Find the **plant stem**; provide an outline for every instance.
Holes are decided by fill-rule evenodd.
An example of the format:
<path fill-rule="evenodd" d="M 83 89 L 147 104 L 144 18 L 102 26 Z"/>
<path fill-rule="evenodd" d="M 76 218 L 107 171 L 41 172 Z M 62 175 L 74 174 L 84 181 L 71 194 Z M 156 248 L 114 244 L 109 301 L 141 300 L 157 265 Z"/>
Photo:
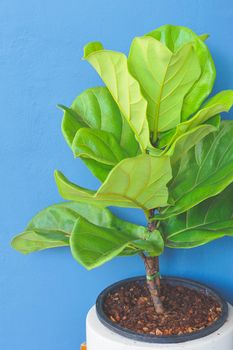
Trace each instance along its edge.
<path fill-rule="evenodd" d="M 164 312 L 163 306 L 159 296 L 160 292 L 160 276 L 159 261 L 159 257 L 146 256 L 143 252 L 141 256 L 144 262 L 146 272 L 147 284 L 150 293 L 154 306 L 156 313 L 160 314 Z M 148 230 L 151 232 L 156 229 L 156 225 L 157 225 L 156 221 L 151 221 L 149 220 L 153 217 L 154 211 L 155 210 L 151 210 L 149 219 L 148 224 Z"/>
<path fill-rule="evenodd" d="M 140 254 L 143 258 L 146 270 L 147 284 L 153 303 L 156 313 L 160 314 L 164 312 L 163 306 L 159 296 L 160 290 L 160 286 L 159 265 L 159 258 L 157 257 L 145 256 L 144 254 Z"/>

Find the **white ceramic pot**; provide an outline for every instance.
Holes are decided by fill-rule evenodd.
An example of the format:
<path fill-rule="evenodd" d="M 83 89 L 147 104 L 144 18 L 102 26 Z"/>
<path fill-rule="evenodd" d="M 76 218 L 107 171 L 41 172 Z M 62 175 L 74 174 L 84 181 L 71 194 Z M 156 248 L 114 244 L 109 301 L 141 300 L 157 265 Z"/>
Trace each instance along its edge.
<path fill-rule="evenodd" d="M 180 278 L 166 276 L 162 278 L 161 283 L 168 283 L 174 286 L 183 286 L 213 297 L 221 305 L 222 311 L 221 317 L 209 327 L 196 332 L 185 335 L 163 336 L 157 336 L 144 335 L 128 330 L 109 320 L 104 311 L 104 305 L 106 296 L 129 282 L 145 283 L 145 276 L 140 276 L 117 282 L 104 290 L 97 299 L 96 306 L 92 308 L 88 314 L 86 327 L 87 337 L 87 350 L 135 350 L 164 349 L 179 350 L 183 349 L 190 350 L 233 350 L 233 307 L 229 305 L 213 290 L 207 286 L 191 280 Z"/>
<path fill-rule="evenodd" d="M 174 350 L 183 350 L 181 349 L 190 350 L 233 350 L 233 307 L 229 304 L 229 313 L 227 322 L 219 329 L 210 335 L 198 339 L 176 344 L 154 344 L 140 342 L 124 337 L 110 330 L 99 321 L 97 315 L 95 306 L 91 308 L 87 316 L 86 326 L 87 340 L 87 350 L 147 350 L 152 349 L 163 350 L 167 349 Z"/>

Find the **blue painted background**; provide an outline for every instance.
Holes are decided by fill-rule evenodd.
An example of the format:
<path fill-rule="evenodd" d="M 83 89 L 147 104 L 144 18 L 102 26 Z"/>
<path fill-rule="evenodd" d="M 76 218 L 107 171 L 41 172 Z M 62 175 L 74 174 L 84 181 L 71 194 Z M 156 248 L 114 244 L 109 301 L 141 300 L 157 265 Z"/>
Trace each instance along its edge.
<path fill-rule="evenodd" d="M 0 194 L 1 198 L 0 243 L 0 349 L 9 350 L 17 349 L 32 350 L 77 350 L 81 341 L 85 339 L 85 316 L 88 309 L 94 302 L 97 295 L 105 286 L 119 279 L 143 273 L 142 264 L 138 257 L 117 259 L 94 271 L 88 273 L 72 259 L 68 249 L 61 249 L 37 253 L 26 257 L 12 250 L 9 245 L 12 235 L 20 232 L 32 216 L 41 209 L 60 200 L 53 178 L 53 169 L 60 169 L 70 178 L 82 185 L 95 189 L 99 184 L 80 161 L 74 159 L 60 132 L 61 112 L 55 107 L 57 103 L 70 104 L 73 99 L 86 88 L 101 84 L 99 79 L 88 63 L 81 61 L 82 47 L 89 41 L 100 40 L 109 48 L 126 52 L 134 36 L 143 34 L 163 24 L 169 23 L 189 26 L 199 33 L 208 32 L 212 34 L 208 42 L 216 63 L 218 77 L 214 91 L 233 87 L 233 0 L 169 0 L 145 0 L 141 1 L 119 0 L 65 0 L 0 0 L 0 106 L 1 112 L 0 135 Z M 229 301 L 233 302 L 233 239 L 225 238 L 207 246 L 187 251 L 183 250 L 177 251 L 167 250 L 162 259 L 162 272 L 195 278 L 217 288 Z M 121 217 L 140 223 L 144 222 L 143 216 L 136 211 L 114 209 Z"/>

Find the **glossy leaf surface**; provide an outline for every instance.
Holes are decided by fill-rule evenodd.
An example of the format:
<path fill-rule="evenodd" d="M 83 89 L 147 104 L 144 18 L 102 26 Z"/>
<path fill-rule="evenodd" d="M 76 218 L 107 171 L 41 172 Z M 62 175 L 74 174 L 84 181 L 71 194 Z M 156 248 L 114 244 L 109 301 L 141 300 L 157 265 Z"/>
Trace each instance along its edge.
<path fill-rule="evenodd" d="M 216 75 L 216 72 L 214 63 L 208 48 L 203 41 L 206 39 L 206 34 L 203 38 L 198 36 L 190 29 L 182 26 L 164 25 L 149 33 L 147 35 L 152 37 L 160 41 L 168 47 L 172 52 L 176 52 L 182 47 L 187 44 L 191 42 L 198 57 L 201 69 L 201 73 L 199 78 L 185 97 L 182 109 L 182 120 L 186 120 L 189 116 L 196 112 L 203 102 L 208 97 L 212 90 Z"/>
<path fill-rule="evenodd" d="M 169 192 L 174 203 L 174 206 L 171 206 L 164 210 L 161 215 L 157 216 L 163 219 L 179 214 L 189 209 L 208 198 L 214 196 L 224 190 L 233 180 L 233 142 L 232 138 L 233 130 L 233 121 L 222 122 L 219 130 L 210 134 L 203 139 L 184 156 L 173 167 L 173 179 L 169 186 Z"/>
<path fill-rule="evenodd" d="M 147 113 L 150 127 L 150 131 L 154 134 L 153 141 L 155 142 L 157 138 L 157 133 L 171 129 L 177 125 L 181 119 L 181 113 L 184 97 L 199 77 L 201 72 L 198 58 L 191 44 L 186 45 L 180 48 L 175 54 L 159 41 L 151 37 L 147 36 L 133 39 L 128 60 L 131 73 L 139 82 L 143 92 L 148 102 L 148 109 Z"/>
<path fill-rule="evenodd" d="M 112 170 L 106 180 L 102 185 L 97 192 L 86 190 L 70 182 L 60 173 L 56 171 L 55 176 L 59 191 L 62 197 L 70 200 L 90 202 L 105 206 L 115 206 L 136 208 L 140 208 L 146 210 L 157 207 L 164 207 L 167 203 L 168 195 L 167 184 L 171 178 L 171 169 L 169 157 L 155 157 L 144 154 L 133 158 L 129 158 L 122 161 L 116 166 Z"/>
<path fill-rule="evenodd" d="M 87 128 L 81 128 L 77 132 L 72 144 L 72 149 L 76 157 L 90 158 L 98 162 L 113 166 L 120 162 L 123 159 L 129 156 L 125 150 L 120 146 L 118 142 L 112 134 L 105 131 Z"/>
<path fill-rule="evenodd" d="M 149 144 L 149 129 L 146 115 L 147 103 L 141 93 L 139 84 L 132 76 L 129 72 L 128 68 L 127 59 L 125 55 L 121 53 L 108 50 L 99 50 L 95 51 L 95 43 L 89 43 L 85 48 L 84 53 L 88 51 L 88 55 L 84 57 L 96 70 L 104 82 L 118 106 L 122 114 L 126 119 L 134 133 L 136 138 L 140 145 L 142 152 Z"/>
<path fill-rule="evenodd" d="M 186 212 L 162 222 L 160 226 L 168 246 L 179 248 L 185 247 L 186 248 L 190 248 L 207 243 L 215 239 L 223 237 L 225 235 L 233 235 L 233 186 L 230 185 L 221 193 L 204 201 Z"/>
<path fill-rule="evenodd" d="M 108 249 L 105 245 L 104 234 L 105 230 L 115 234 L 118 231 L 123 238 L 123 234 L 130 236 L 129 244 L 124 245 L 120 251 L 121 255 L 129 255 L 136 254 L 143 250 L 147 251 L 151 254 L 161 254 L 163 247 L 163 241 L 159 232 L 149 233 L 145 227 L 136 225 L 122 220 L 114 215 L 107 209 L 84 203 L 70 202 L 64 202 L 47 208 L 38 213 L 31 221 L 24 232 L 14 237 L 12 244 L 13 248 L 25 254 L 45 249 L 66 246 L 70 246 L 70 238 L 77 220 L 79 219 L 95 227 L 97 231 L 102 229 L 103 237 L 100 234 L 99 239 L 103 241 L 103 249 Z M 82 229 L 78 230 L 76 225 L 75 236 L 81 237 L 80 244 L 86 240 L 90 242 L 90 236 L 82 237 L 84 233 Z M 71 242 L 72 249 L 78 250 L 79 244 Z M 133 246 L 131 240 L 135 240 Z M 113 242 L 116 238 L 112 237 Z M 95 240 L 93 240 L 94 245 Z"/>
<path fill-rule="evenodd" d="M 92 172 L 96 176 L 103 182 L 112 168 L 109 164 L 101 163 L 100 160 L 96 160 L 101 152 L 98 148 L 99 141 L 98 136 L 101 132 L 110 134 L 109 138 L 115 139 L 119 146 L 128 157 L 134 156 L 139 153 L 139 145 L 136 140 L 133 132 L 126 120 L 122 116 L 118 107 L 106 87 L 98 87 L 86 90 L 80 95 L 75 100 L 70 108 L 62 106 L 61 107 L 64 111 L 64 115 L 62 125 L 62 132 L 69 146 L 74 148 L 81 147 L 90 150 L 90 141 L 92 143 L 92 152 L 85 153 L 85 158 L 81 156 L 82 159 Z M 82 128 L 90 130 L 90 133 L 95 134 L 96 129 L 96 135 L 92 135 L 92 140 L 82 137 L 82 145 L 77 144 L 77 138 Z M 97 151 L 96 155 L 93 150 Z"/>
<path fill-rule="evenodd" d="M 202 137 L 206 135 L 210 132 L 214 130 L 214 127 L 211 127 L 212 124 L 208 124 L 202 125 L 212 118 L 222 112 L 228 112 L 233 104 L 233 90 L 227 90 L 219 93 L 213 97 L 205 104 L 203 108 L 196 113 L 192 118 L 185 122 L 181 123 L 177 126 L 173 136 L 164 151 L 164 154 L 173 155 L 173 161 L 178 159 L 192 147 L 200 141 Z"/>
<path fill-rule="evenodd" d="M 90 220 L 97 224 L 103 222 L 104 220 L 100 221 L 100 218 L 104 218 L 110 215 L 106 211 L 87 204 L 71 202 L 65 202 L 59 204 L 53 205 L 43 210 L 36 215 L 34 217 L 30 222 L 23 233 L 15 237 L 12 242 L 12 246 L 17 250 L 25 254 L 44 249 L 70 245 L 69 244 L 69 238 L 77 219 L 81 214 L 84 218 L 90 216 Z"/>
<path fill-rule="evenodd" d="M 204 124 L 196 127 L 188 131 L 183 134 L 181 133 L 179 137 L 177 137 L 168 149 L 163 152 L 163 154 L 167 154 L 167 155 L 171 156 L 171 163 L 174 164 L 178 161 L 184 156 L 185 157 L 187 152 L 193 147 L 197 144 L 205 137 L 211 133 L 217 130 L 216 126 L 215 126 L 211 124 Z"/>
<path fill-rule="evenodd" d="M 138 253 L 148 248 L 151 254 L 156 255 L 160 255 L 163 250 L 163 240 L 158 230 L 148 233 L 147 228 L 122 221 L 121 224 L 111 228 L 102 226 L 102 227 L 93 224 L 82 218 L 78 219 L 71 236 L 71 250 L 73 255 L 76 260 L 87 268 L 91 269 L 101 265 L 108 261 L 130 248 L 130 256 L 132 252 Z"/>
<path fill-rule="evenodd" d="M 107 177 L 109 173 L 112 169 L 112 165 L 107 165 L 99 162 L 93 159 L 81 157 L 83 158 L 81 158 L 85 165 L 87 166 L 94 176 L 95 176 L 102 182 L 104 182 Z"/>

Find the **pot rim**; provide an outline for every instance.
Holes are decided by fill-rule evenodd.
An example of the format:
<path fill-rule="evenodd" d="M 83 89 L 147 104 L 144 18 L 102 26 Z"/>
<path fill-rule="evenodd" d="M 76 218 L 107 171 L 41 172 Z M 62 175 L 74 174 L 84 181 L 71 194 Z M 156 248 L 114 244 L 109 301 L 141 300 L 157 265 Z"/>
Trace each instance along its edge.
<path fill-rule="evenodd" d="M 204 284 L 198 282 L 193 280 L 179 277 L 167 276 L 162 276 L 162 281 L 168 281 L 170 284 L 184 286 L 212 296 L 214 298 L 215 298 L 220 305 L 222 309 L 222 313 L 219 319 L 206 328 L 191 333 L 179 335 L 161 336 L 152 335 L 146 334 L 141 334 L 128 329 L 121 326 L 111 321 L 106 315 L 103 309 L 104 302 L 107 294 L 113 291 L 119 287 L 127 283 L 135 281 L 145 281 L 145 276 L 139 276 L 122 280 L 115 283 L 109 286 L 102 291 L 99 295 L 96 301 L 96 309 L 98 318 L 102 324 L 115 333 L 127 338 L 138 341 L 148 343 L 158 343 L 162 344 L 177 343 L 185 342 L 201 338 L 207 336 L 216 331 L 223 326 L 226 321 L 228 317 L 228 305 L 226 301 L 220 296 L 218 292 Z"/>

